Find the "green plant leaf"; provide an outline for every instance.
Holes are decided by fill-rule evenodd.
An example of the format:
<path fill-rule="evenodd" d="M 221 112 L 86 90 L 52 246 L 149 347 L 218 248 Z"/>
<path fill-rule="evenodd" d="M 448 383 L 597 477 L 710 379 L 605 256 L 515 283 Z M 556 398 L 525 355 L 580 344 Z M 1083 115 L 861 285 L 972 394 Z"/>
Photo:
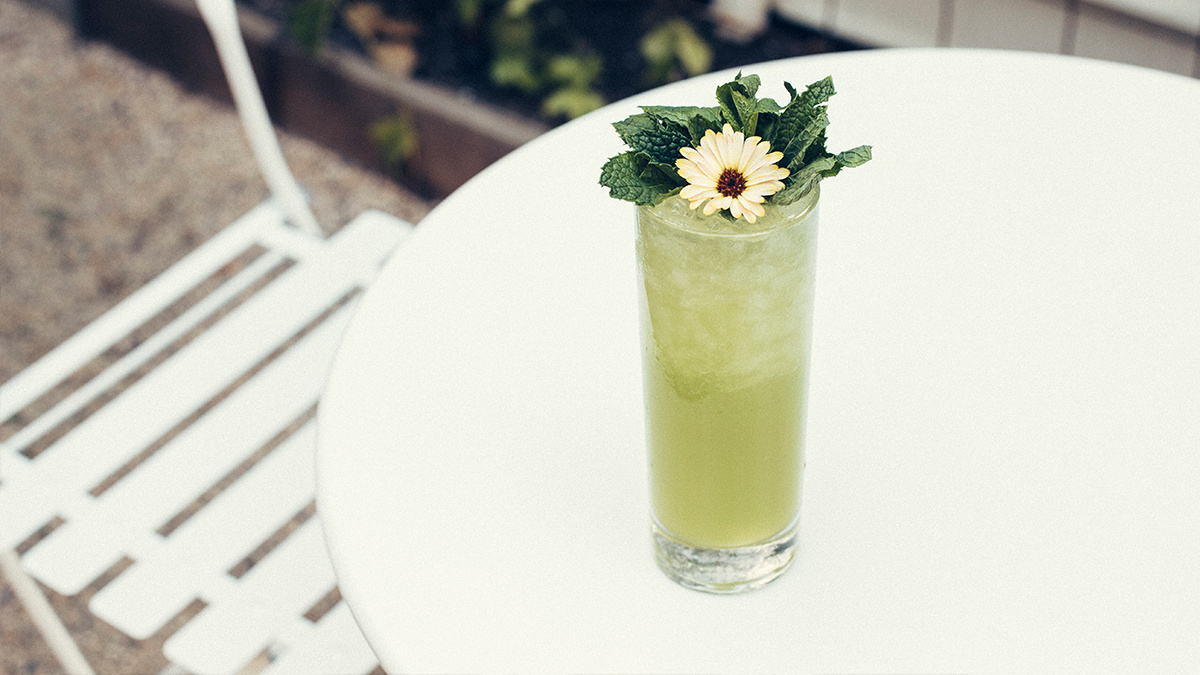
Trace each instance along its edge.
<path fill-rule="evenodd" d="M 695 32 L 690 23 L 681 20 L 677 30 L 677 37 L 675 47 L 676 56 L 686 76 L 696 76 L 707 72 L 711 68 L 713 56 L 712 51 L 708 44 Z"/>
<path fill-rule="evenodd" d="M 529 58 L 519 53 L 499 55 L 491 64 L 490 75 L 492 82 L 498 86 L 515 88 L 528 93 L 538 92 L 542 87 L 542 82 L 534 71 L 534 67 Z"/>
<path fill-rule="evenodd" d="M 693 147 L 697 147 L 708 131 L 720 132 L 723 127 L 718 109 L 713 108 L 708 114 L 702 113 L 696 115 L 690 118 L 688 122 L 688 131 L 692 138 L 692 143 Z"/>
<path fill-rule="evenodd" d="M 837 154 L 837 164 L 845 168 L 850 168 L 859 166 L 872 159 L 872 146 L 866 145 L 862 145 L 855 148 L 850 149 Z"/>
<path fill-rule="evenodd" d="M 545 98 L 542 103 L 542 113 L 548 117 L 557 117 L 562 116 L 572 120 L 605 105 L 605 99 L 597 92 L 586 86 L 566 86 L 555 91 Z"/>
<path fill-rule="evenodd" d="M 530 8 L 541 0 L 508 0 L 505 5 L 504 11 L 508 16 L 515 17 L 523 17 L 528 15 Z"/>
<path fill-rule="evenodd" d="M 731 124 L 735 131 L 741 131 L 747 136 L 756 135 L 758 117 L 762 113 L 777 113 L 781 107 L 771 99 L 757 99 L 755 95 L 761 83 L 757 75 L 739 76 L 737 79 L 718 88 L 716 95 L 723 120 Z"/>
<path fill-rule="evenodd" d="M 780 150 L 775 145 L 774 141 L 776 128 L 778 123 L 779 115 L 777 111 L 760 111 L 757 118 L 755 134 L 759 136 L 770 143 L 772 150 Z"/>
<path fill-rule="evenodd" d="M 718 99 L 722 122 L 729 123 L 736 130 L 742 129 L 742 122 L 737 112 L 737 105 L 733 98 L 734 94 L 731 88 L 723 90 L 718 88 Z"/>
<path fill-rule="evenodd" d="M 831 155 L 826 148 L 827 138 L 826 134 L 827 128 L 821 131 L 805 153 L 802 166 L 807 165 L 819 158 Z"/>
<path fill-rule="evenodd" d="M 696 146 L 703 137 L 706 131 L 710 129 L 719 131 L 722 127 L 720 109 L 715 107 L 707 108 L 692 106 L 671 107 L 667 106 L 643 106 L 642 110 L 650 116 L 675 123 L 685 128 L 690 136 L 690 141 L 689 145 Z"/>
<path fill-rule="evenodd" d="M 754 98 L 761 84 L 761 80 L 758 75 L 752 74 L 744 76 L 739 72 L 735 80 L 728 84 L 747 98 Z"/>
<path fill-rule="evenodd" d="M 323 45 L 337 11 L 338 0 L 304 0 L 289 8 L 286 23 L 286 32 L 307 55 L 314 56 L 319 52 Z"/>
<path fill-rule="evenodd" d="M 621 137 L 631 149 L 647 153 L 653 161 L 665 163 L 672 162 L 680 156 L 679 149 L 692 143 L 689 131 L 671 116 L 661 115 L 647 112 L 642 114 L 631 116 L 613 125 Z"/>
<path fill-rule="evenodd" d="M 670 107 L 666 106 L 643 106 L 642 110 L 652 117 L 677 124 L 685 128 L 690 138 L 690 143 L 682 143 L 679 147 L 685 144 L 693 146 L 697 146 L 708 130 L 719 131 L 722 127 L 722 122 L 720 109 L 716 107 L 705 108 L 693 106 Z"/>
<path fill-rule="evenodd" d="M 707 72 L 711 66 L 712 52 L 707 43 L 697 34 L 688 21 L 678 17 L 666 20 L 644 35 L 640 43 L 640 53 L 646 61 L 646 68 L 644 78 L 647 84 L 660 85 L 684 76 L 694 76 Z"/>
<path fill-rule="evenodd" d="M 752 98 L 744 99 L 739 95 L 735 93 L 735 101 L 739 106 L 739 114 L 742 118 L 744 123 L 743 133 L 747 136 L 763 136 L 760 125 L 764 115 L 771 117 L 770 126 L 774 127 L 780 107 L 773 99 L 756 99 Z"/>
<path fill-rule="evenodd" d="M 416 153 L 419 147 L 419 138 L 410 113 L 402 112 L 392 116 L 377 120 L 369 127 L 369 134 L 387 168 L 393 170 L 401 169 Z"/>
<path fill-rule="evenodd" d="M 823 177 L 823 172 L 834 166 L 836 160 L 832 156 L 821 158 L 804 167 L 789 177 L 789 185 L 772 197 L 772 202 L 782 206 L 793 203 L 808 193 Z"/>
<path fill-rule="evenodd" d="M 808 86 L 805 91 L 801 93 L 799 97 L 803 105 L 810 108 L 826 103 L 836 92 L 831 75 L 823 79 Z"/>
<path fill-rule="evenodd" d="M 851 168 L 862 165 L 872 158 L 872 148 L 868 145 L 864 145 L 839 153 L 833 157 L 835 165 L 828 169 L 824 170 L 823 177 L 829 177 L 836 176 L 843 168 Z"/>
<path fill-rule="evenodd" d="M 589 87 L 600 74 L 602 67 L 602 60 L 599 55 L 592 53 L 581 53 L 579 54 L 564 54 L 551 57 L 546 68 L 547 76 L 553 81 L 576 87 Z"/>
<path fill-rule="evenodd" d="M 809 149 L 824 131 L 829 124 L 829 119 L 825 109 L 821 108 L 809 121 L 807 125 L 792 137 L 783 151 L 783 157 L 780 164 L 792 171 L 796 171 L 806 163 L 806 154 Z"/>
<path fill-rule="evenodd" d="M 650 158 L 644 153 L 629 151 L 615 156 L 607 161 L 602 169 L 599 182 L 610 190 L 611 197 L 643 205 L 653 205 L 680 189 L 676 180 L 670 179 L 662 169 L 663 165 L 651 166 Z"/>
<path fill-rule="evenodd" d="M 831 77 L 822 80 L 812 84 L 803 92 L 798 92 L 789 82 L 784 84 L 791 97 L 789 102 L 780 113 L 779 120 L 774 132 L 773 147 L 788 147 L 796 136 L 804 132 L 823 108 L 818 107 L 825 103 L 835 93 Z M 792 162 L 796 155 L 785 152 L 784 162 Z"/>
<path fill-rule="evenodd" d="M 704 108 L 693 106 L 642 106 L 641 109 L 645 114 L 681 125 L 686 126 L 689 120 L 696 115 L 710 116 L 715 122 L 719 117 L 713 108 Z"/>
<path fill-rule="evenodd" d="M 685 186 L 688 182 L 681 177 L 673 163 L 658 163 L 651 161 L 638 176 L 648 185 L 652 185 L 670 191 Z"/>

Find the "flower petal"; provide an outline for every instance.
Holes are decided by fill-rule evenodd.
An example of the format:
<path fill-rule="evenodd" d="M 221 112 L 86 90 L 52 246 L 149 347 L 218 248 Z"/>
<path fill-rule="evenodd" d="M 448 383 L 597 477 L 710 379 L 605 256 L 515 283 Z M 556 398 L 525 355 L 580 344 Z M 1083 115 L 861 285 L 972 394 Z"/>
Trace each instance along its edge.
<path fill-rule="evenodd" d="M 680 148 L 681 157 L 674 162 L 680 176 L 689 183 L 680 192 L 681 197 L 688 200 L 690 208 L 695 209 L 703 205 L 705 214 L 710 215 L 721 209 L 728 209 L 734 218 L 745 218 L 752 223 L 765 213 L 762 204 L 766 198 L 784 188 L 781 180 L 789 176 L 789 171 L 776 165 L 782 158 L 782 152 L 771 152 L 769 143 L 756 136 L 746 137 L 743 132 L 735 132 L 730 124 L 726 123 L 720 132 L 708 129 L 697 147 Z M 739 192 L 736 194 L 723 194 L 721 189 Z M 726 177 L 725 172 L 733 172 L 741 176 Z"/>
<path fill-rule="evenodd" d="M 749 175 L 762 168 L 773 165 L 782 158 L 782 153 L 769 153 L 765 151 L 769 149 L 769 143 L 763 142 L 758 145 L 754 150 L 751 156 L 743 163 L 742 168 L 743 172 Z"/>
<path fill-rule="evenodd" d="M 740 198 L 736 198 L 731 201 L 729 208 L 731 214 L 735 219 L 743 216 L 742 202 Z"/>
<path fill-rule="evenodd" d="M 756 216 L 762 216 L 765 214 L 765 210 L 761 203 L 754 201 L 746 200 L 739 200 L 742 208 L 746 213 L 755 215 Z M 753 219 L 748 218 L 750 222 L 754 222 Z"/>
<path fill-rule="evenodd" d="M 765 154 L 765 150 L 760 150 L 759 137 L 751 137 L 745 141 L 740 149 L 738 161 L 736 168 L 744 174 L 749 173 L 759 162 L 760 157 Z"/>
<path fill-rule="evenodd" d="M 691 200 L 713 198 L 721 195 L 712 187 L 690 184 L 682 189 L 680 194 L 683 198 Z"/>

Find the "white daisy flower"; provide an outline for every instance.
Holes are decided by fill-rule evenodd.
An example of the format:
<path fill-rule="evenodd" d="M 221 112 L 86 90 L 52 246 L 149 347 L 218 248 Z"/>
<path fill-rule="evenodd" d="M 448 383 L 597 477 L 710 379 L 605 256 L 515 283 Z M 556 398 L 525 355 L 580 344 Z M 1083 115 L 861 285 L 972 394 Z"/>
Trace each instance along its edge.
<path fill-rule="evenodd" d="M 679 173 L 689 184 L 682 189 L 680 196 L 688 200 L 693 211 L 705 202 L 704 213 L 710 215 L 720 209 L 728 209 L 735 218 L 744 217 L 750 224 L 764 214 L 764 199 L 784 188 L 782 181 L 791 172 L 775 165 L 783 156 L 783 152 L 769 152 L 770 144 L 755 136 L 746 138 L 742 132 L 734 132 L 730 124 L 725 124 L 721 132 L 707 131 L 698 148 L 684 147 L 680 149 L 683 158 L 675 160 Z"/>

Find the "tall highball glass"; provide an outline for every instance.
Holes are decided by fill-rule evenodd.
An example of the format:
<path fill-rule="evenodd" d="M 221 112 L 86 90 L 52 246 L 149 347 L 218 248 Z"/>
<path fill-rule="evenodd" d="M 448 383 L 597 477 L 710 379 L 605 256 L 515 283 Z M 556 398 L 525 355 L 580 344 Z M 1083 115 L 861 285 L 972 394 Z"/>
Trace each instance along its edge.
<path fill-rule="evenodd" d="M 637 251 L 653 542 L 657 563 L 669 578 L 686 587 L 717 593 L 735 593 L 761 587 L 785 572 L 793 558 L 797 536 L 802 477 L 817 238 L 819 188 L 786 207 L 765 204 L 766 213 L 753 224 L 688 208 L 687 200 L 675 197 L 637 209 Z"/>

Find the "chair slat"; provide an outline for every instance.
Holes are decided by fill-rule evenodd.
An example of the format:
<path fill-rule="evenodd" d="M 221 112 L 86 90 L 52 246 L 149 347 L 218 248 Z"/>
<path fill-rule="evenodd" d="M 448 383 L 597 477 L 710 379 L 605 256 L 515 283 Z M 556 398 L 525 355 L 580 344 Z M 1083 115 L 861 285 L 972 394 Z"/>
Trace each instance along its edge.
<path fill-rule="evenodd" d="M 6 513 L 6 526 L 0 534 L 0 545 L 14 545 L 57 514 L 63 503 L 92 488 L 179 423 L 357 285 L 357 278 L 367 271 L 353 268 L 366 259 L 374 269 L 405 233 L 375 219 L 355 220 L 331 240 L 325 253 L 298 264 L 177 353 L 38 456 L 37 481 L 24 481 L 0 490 L 0 512 Z M 349 267 L 343 260 L 357 263 Z"/>
<path fill-rule="evenodd" d="M 360 674 L 369 672 L 378 664 L 378 660 L 363 637 L 346 603 L 342 601 L 332 609 L 304 637 L 295 639 L 296 648 L 286 651 L 260 675 L 325 675 L 330 673 Z"/>
<path fill-rule="evenodd" d="M 154 532 L 316 403 L 338 343 L 353 309 L 346 306 L 307 336 L 127 476 L 89 504 L 90 508 L 67 514 L 67 521 L 25 556 L 26 568 L 37 578 L 60 593 L 74 595 L 124 555 L 132 555 L 131 543 Z M 244 516 L 235 518 L 235 522 L 247 522 Z M 244 477 L 228 489 L 238 488 Z M 312 485 L 306 487 L 311 497 Z"/>
<path fill-rule="evenodd" d="M 316 436 L 311 423 L 269 455 L 240 481 L 164 540 L 162 547 L 144 560 L 140 560 L 92 597 L 89 609 L 127 634 L 139 639 L 148 637 L 197 597 L 204 597 L 213 577 L 222 577 L 312 500 L 314 475 L 311 458 Z"/>
<path fill-rule="evenodd" d="M 163 647 L 167 657 L 194 672 L 232 672 L 269 645 L 275 648 L 286 648 L 290 643 L 286 636 L 292 625 L 310 623 L 301 616 L 335 586 L 336 581 L 325 550 L 320 526 L 316 520 L 309 520 L 237 582 L 238 588 L 226 598 L 213 603 L 171 637 Z M 214 644 L 223 645 L 222 650 L 212 650 Z"/>
<path fill-rule="evenodd" d="M 265 228 L 283 224 L 283 213 L 269 200 L 257 206 L 174 265 L 0 387 L 0 421 L 6 420 L 176 300 L 255 242 Z"/>
<path fill-rule="evenodd" d="M 64 398 L 51 409 L 40 415 L 2 444 L 4 460 L 15 459 L 22 450 L 74 414 L 101 394 L 115 385 L 196 326 L 233 298 L 261 279 L 272 269 L 284 261 L 283 256 L 269 251 L 229 279 L 218 288 L 101 372 Z M 0 475 L 12 479 L 19 477 L 5 467 Z"/>

